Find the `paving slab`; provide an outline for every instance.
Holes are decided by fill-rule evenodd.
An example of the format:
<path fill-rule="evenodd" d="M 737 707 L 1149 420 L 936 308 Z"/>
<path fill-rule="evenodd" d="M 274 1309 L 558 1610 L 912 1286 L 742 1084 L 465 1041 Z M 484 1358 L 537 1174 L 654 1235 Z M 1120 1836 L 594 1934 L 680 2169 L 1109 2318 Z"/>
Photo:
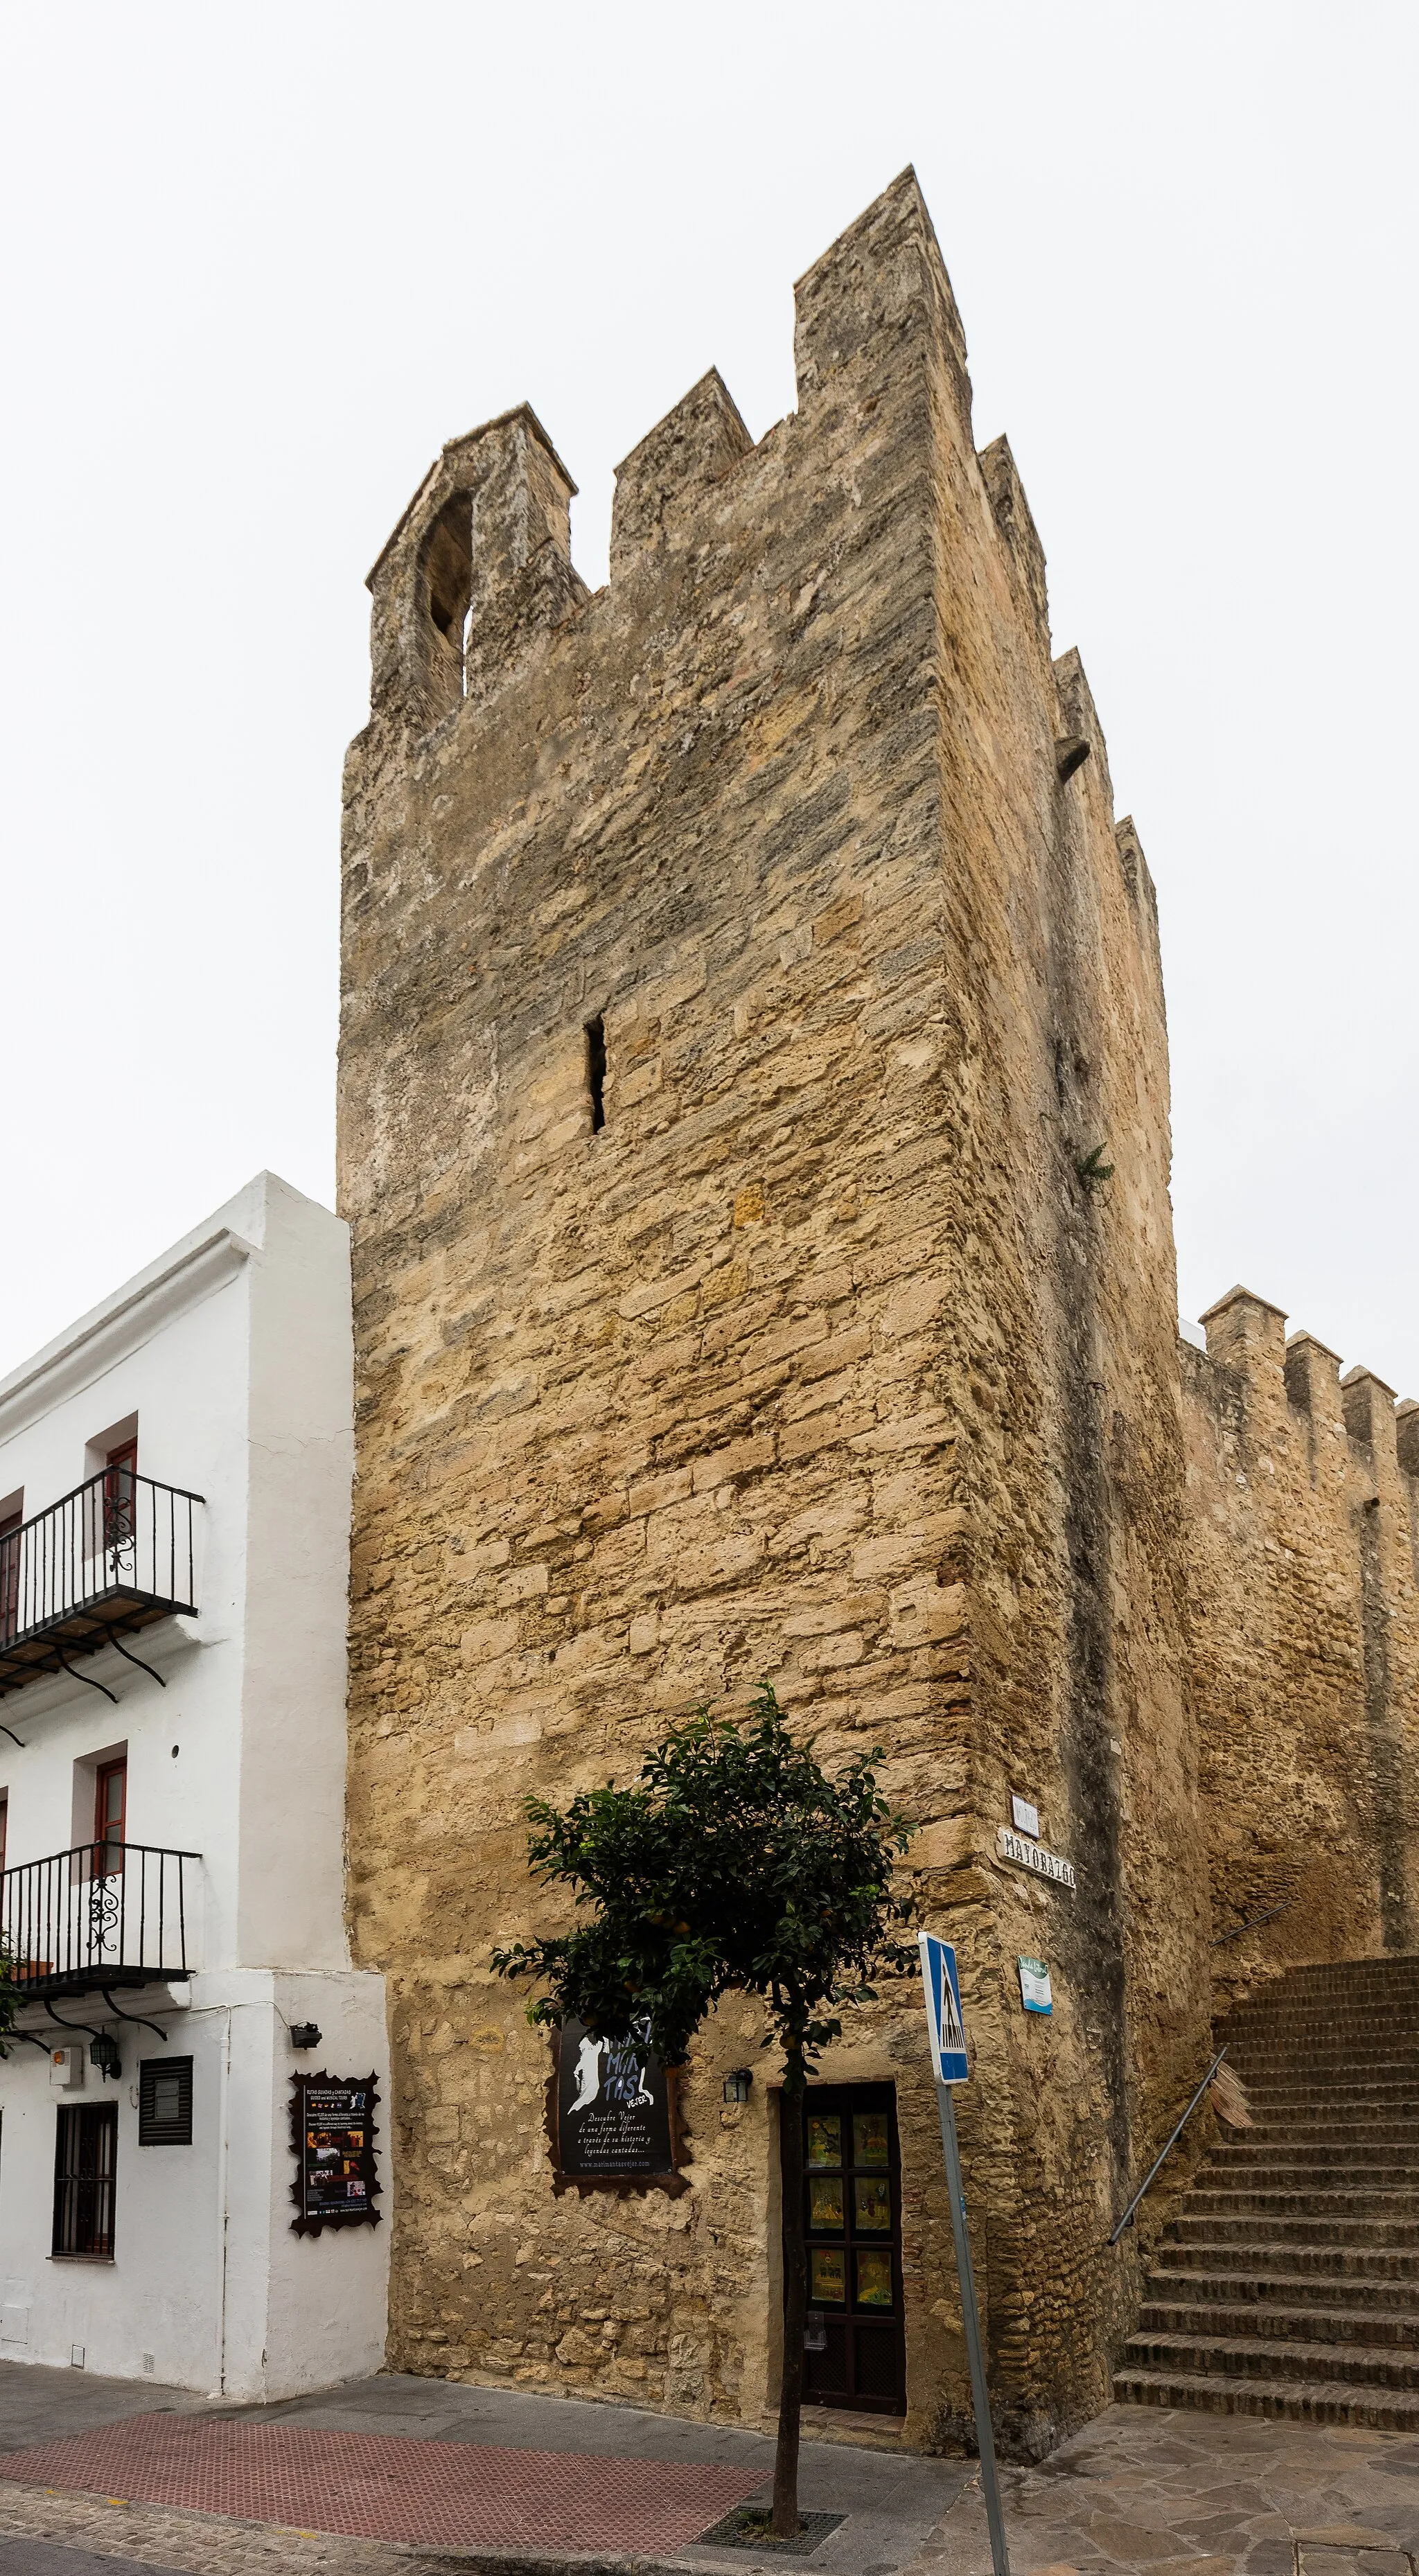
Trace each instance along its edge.
<path fill-rule="evenodd" d="M 1012 2576 L 1353 2576 L 1414 2576 L 1419 2560 L 1419 2441 L 1407 2433 L 1121 2405 L 1112 2408 L 1033 2469 L 1003 2469 L 1001 2483 Z M 914 2562 L 908 2576 L 992 2576 L 984 2510 L 977 2471 Z"/>
<path fill-rule="evenodd" d="M 142 2562 L 97 2555 L 92 2552 L 25 2537 L 8 2539 L 0 2536 L 0 2576 L 150 2576 L 150 2565 Z"/>
<path fill-rule="evenodd" d="M 113 2379 L 76 2369 L 0 2361 L 0 2454 L 166 2408 L 177 2411 L 206 2411 L 206 2401 L 192 2392 L 162 2385 L 152 2380 Z"/>

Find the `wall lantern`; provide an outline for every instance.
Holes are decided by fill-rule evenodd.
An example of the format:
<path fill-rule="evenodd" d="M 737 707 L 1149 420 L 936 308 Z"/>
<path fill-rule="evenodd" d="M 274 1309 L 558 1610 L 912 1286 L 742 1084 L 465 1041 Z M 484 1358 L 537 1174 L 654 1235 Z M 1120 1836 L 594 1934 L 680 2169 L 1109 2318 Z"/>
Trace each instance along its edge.
<path fill-rule="evenodd" d="M 751 2069 L 741 2068 L 731 2072 L 725 2079 L 723 2085 L 723 2098 L 726 2103 L 743 2104 L 748 2100 L 753 2079 Z"/>
<path fill-rule="evenodd" d="M 294 2050 L 307 2050 L 316 2048 L 321 2044 L 322 2034 L 320 2027 L 312 2022 L 289 2024 L 290 2042 Z"/>
<path fill-rule="evenodd" d="M 111 2077 L 117 2080 L 121 2074 L 121 2062 L 118 2046 L 111 2033 L 101 2032 L 92 2038 L 89 2053 L 90 2064 L 106 2078 Z"/>

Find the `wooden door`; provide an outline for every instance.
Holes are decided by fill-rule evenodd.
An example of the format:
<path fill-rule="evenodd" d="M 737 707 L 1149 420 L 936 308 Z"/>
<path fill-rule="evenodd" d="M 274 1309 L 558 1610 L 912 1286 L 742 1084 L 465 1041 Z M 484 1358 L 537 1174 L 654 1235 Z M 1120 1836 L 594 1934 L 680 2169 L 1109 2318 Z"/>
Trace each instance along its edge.
<path fill-rule="evenodd" d="M 834 2408 L 899 2415 L 905 2412 L 905 2363 L 901 2252 L 900 2160 L 893 2085 L 810 2086 L 804 2105 L 804 2137 L 796 2174 L 785 2173 L 785 2188 L 797 2187 L 803 2194 L 808 2275 L 804 2373 L 804 2401 Z"/>

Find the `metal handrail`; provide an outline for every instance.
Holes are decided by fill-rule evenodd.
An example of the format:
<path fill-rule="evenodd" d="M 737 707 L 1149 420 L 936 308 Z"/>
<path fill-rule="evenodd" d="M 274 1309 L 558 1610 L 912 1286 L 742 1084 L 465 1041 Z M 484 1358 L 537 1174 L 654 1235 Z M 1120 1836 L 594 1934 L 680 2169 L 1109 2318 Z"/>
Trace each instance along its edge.
<path fill-rule="evenodd" d="M 1278 1905 L 1234 1927 L 1214 1941 L 1212 1948 L 1225 1946 L 1248 1931 L 1272 1920 L 1289 1909 L 1295 1900 L 1289 1898 Z"/>
<path fill-rule="evenodd" d="M 113 1601 L 119 1609 L 131 1599 L 190 1612 L 195 1610 L 196 1514 L 205 1501 L 197 1492 L 160 1483 L 128 1466 L 104 1468 L 0 1538 L 0 1654 L 16 1655 L 16 1650 Z"/>
<path fill-rule="evenodd" d="M 116 1837 L 90 1842 L 10 1868 L 0 1875 L 0 1954 L 10 1994 L 37 2001 L 50 1992 L 70 1992 L 190 1974 L 188 1864 L 201 1864 L 200 1852 L 125 1842 Z"/>
<path fill-rule="evenodd" d="M 1131 2223 L 1137 2209 L 1228 2053 L 1225 2044 L 1215 2057 L 1146 2177 L 1111 2233 L 1108 2242 L 1110 2247 L 1116 2245 L 1122 2234 Z"/>

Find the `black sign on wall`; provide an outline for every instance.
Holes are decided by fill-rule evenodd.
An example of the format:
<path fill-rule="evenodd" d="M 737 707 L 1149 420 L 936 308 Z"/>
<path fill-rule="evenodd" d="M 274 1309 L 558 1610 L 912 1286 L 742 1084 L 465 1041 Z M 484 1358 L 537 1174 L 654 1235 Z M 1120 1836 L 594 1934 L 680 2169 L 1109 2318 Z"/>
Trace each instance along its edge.
<path fill-rule="evenodd" d="M 559 2189 L 571 2183 L 583 2190 L 594 2186 L 687 2188 L 676 2169 L 679 2162 L 674 2081 L 640 2036 L 615 2041 L 595 2037 L 577 2020 L 562 2023 L 552 2093 L 554 2159 Z"/>
<path fill-rule="evenodd" d="M 379 2223 L 380 2214 L 373 2202 L 382 2189 L 376 2174 L 374 2143 L 377 2132 L 373 2116 L 378 2097 L 375 2074 L 362 2078 L 335 2078 L 323 2073 L 292 2076 L 291 2144 L 298 2166 L 291 2194 L 298 2213 L 291 2223 L 293 2232 L 318 2236 L 324 2228 Z"/>

